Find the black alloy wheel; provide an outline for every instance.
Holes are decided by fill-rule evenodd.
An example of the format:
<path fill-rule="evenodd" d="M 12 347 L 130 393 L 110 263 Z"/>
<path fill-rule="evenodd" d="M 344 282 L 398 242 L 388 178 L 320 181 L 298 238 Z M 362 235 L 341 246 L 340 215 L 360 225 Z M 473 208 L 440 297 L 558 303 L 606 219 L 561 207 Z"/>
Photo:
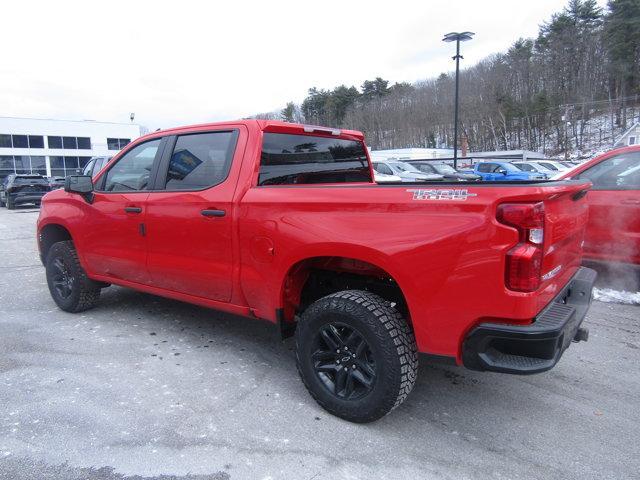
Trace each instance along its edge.
<path fill-rule="evenodd" d="M 75 277 L 68 269 L 60 256 L 52 260 L 52 285 L 61 299 L 68 299 L 72 294 L 75 281 Z"/>
<path fill-rule="evenodd" d="M 332 322 L 323 326 L 316 335 L 312 357 L 315 372 L 320 380 L 331 393 L 341 399 L 352 400 L 361 398 L 369 393 L 374 387 L 377 375 L 376 370 L 376 364 L 369 346 L 363 336 L 354 328 L 339 322 Z"/>

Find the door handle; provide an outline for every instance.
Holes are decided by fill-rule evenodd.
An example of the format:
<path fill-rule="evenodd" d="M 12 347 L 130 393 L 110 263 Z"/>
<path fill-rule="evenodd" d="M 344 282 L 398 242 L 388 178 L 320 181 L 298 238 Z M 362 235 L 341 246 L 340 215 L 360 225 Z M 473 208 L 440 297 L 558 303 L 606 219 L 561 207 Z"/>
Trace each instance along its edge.
<path fill-rule="evenodd" d="M 140 213 L 142 212 L 142 208 L 138 207 L 125 207 L 124 209 L 126 213 Z"/>
<path fill-rule="evenodd" d="M 226 211 L 224 210 L 210 209 L 206 209 L 201 211 L 201 214 L 206 217 L 222 217 L 226 215 Z"/>
<path fill-rule="evenodd" d="M 621 200 L 622 205 L 623 204 L 632 205 L 640 205 L 640 199 L 635 199 L 629 198 L 631 199 L 625 199 Z"/>

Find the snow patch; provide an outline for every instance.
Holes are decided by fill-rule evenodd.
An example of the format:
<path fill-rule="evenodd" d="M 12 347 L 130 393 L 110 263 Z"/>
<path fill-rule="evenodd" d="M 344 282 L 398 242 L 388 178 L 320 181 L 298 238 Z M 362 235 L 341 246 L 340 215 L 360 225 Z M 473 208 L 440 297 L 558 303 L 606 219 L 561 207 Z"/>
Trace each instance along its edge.
<path fill-rule="evenodd" d="M 621 291 L 605 288 L 593 288 L 593 296 L 595 300 L 607 303 L 617 303 L 633 305 L 640 305 L 640 292 Z"/>

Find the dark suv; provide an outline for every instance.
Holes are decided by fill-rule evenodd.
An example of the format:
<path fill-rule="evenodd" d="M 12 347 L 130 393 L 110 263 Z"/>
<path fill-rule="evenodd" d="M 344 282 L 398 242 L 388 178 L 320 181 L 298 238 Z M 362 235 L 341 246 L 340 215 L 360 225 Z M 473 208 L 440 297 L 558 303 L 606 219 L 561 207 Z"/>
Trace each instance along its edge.
<path fill-rule="evenodd" d="M 0 206 L 5 206 L 9 209 L 13 209 L 16 205 L 27 204 L 34 204 L 39 206 L 42 198 L 45 194 L 51 190 L 50 184 L 44 176 L 36 174 L 9 174 L 0 184 Z"/>

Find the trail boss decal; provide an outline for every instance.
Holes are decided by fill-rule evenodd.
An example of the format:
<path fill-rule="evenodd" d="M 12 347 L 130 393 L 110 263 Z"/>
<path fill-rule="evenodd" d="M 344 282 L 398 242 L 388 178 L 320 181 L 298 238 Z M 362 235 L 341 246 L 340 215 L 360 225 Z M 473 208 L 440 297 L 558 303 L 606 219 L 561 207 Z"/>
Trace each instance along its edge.
<path fill-rule="evenodd" d="M 408 189 L 407 192 L 413 193 L 413 200 L 454 200 L 465 201 L 469 197 L 474 197 L 478 195 L 474 193 L 469 193 L 467 189 Z"/>

